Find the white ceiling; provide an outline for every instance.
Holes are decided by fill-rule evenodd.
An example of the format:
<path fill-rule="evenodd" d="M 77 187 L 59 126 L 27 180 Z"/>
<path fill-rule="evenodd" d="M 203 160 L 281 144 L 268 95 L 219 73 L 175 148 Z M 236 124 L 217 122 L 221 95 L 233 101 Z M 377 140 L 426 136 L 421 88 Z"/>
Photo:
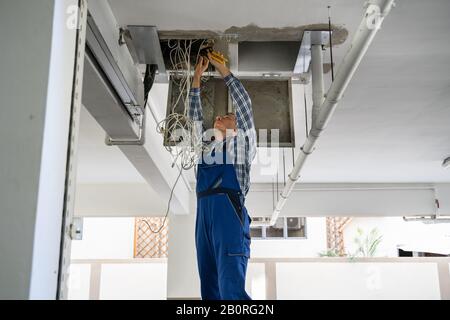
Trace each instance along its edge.
<path fill-rule="evenodd" d="M 105 143 L 105 132 L 90 114 L 84 106 L 81 110 L 80 128 L 78 150 L 77 175 L 77 184 L 84 184 L 111 183 L 145 183 L 145 181 L 121 151 L 115 146 L 107 146 Z"/>
<path fill-rule="evenodd" d="M 75 214 L 81 216 L 160 216 L 166 209 L 166 199 L 162 199 L 158 193 L 151 188 L 121 151 L 115 146 L 106 146 L 105 141 L 105 132 L 90 114 L 84 106 L 81 111 L 77 166 L 77 189 L 75 205 Z"/>
<path fill-rule="evenodd" d="M 385 21 L 350 85 L 318 147 L 305 166 L 301 181 L 310 182 L 450 182 L 450 170 L 444 170 L 441 166 L 443 159 L 450 155 L 450 44 L 448 40 L 450 0 L 425 1 L 415 0 L 397 0 L 397 5 Z M 240 27 L 253 23 L 261 27 L 284 27 L 327 22 L 327 5 L 331 3 L 333 23 L 348 28 L 350 38 L 334 51 L 337 66 L 348 48 L 354 32 L 362 17 L 362 0 L 327 1 L 307 0 L 290 0 L 282 2 L 262 0 L 241 1 L 233 0 L 226 1 L 176 0 L 155 1 L 135 0 L 108 0 L 121 25 L 135 24 L 156 25 L 159 30 L 194 29 L 225 30 L 232 26 Z M 118 149 L 104 146 L 104 134 L 92 118 L 84 112 L 81 127 L 79 171 L 79 180 L 87 183 L 110 182 L 144 182 Z M 260 166 L 254 165 L 251 178 L 255 182 L 271 182 L 274 176 L 261 174 Z M 160 111 L 165 110 L 164 88 L 160 86 L 152 96 Z M 302 121 L 295 124 L 297 143 L 301 144 L 304 133 L 304 126 Z M 298 96 L 302 87 L 293 88 Z M 301 105 L 293 103 L 297 113 Z M 293 158 L 287 150 L 286 160 Z M 290 169 L 291 160 L 287 164 L 286 172 Z"/>

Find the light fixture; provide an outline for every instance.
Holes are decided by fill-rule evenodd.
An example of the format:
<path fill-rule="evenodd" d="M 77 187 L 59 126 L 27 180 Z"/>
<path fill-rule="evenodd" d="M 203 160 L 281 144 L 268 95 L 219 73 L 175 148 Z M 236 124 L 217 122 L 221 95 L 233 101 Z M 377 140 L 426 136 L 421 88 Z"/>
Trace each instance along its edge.
<path fill-rule="evenodd" d="M 442 166 L 444 168 L 449 168 L 450 166 L 450 157 L 448 157 L 443 161 Z"/>
<path fill-rule="evenodd" d="M 263 73 L 262 76 L 268 78 L 275 77 L 279 77 L 282 75 L 279 73 Z"/>

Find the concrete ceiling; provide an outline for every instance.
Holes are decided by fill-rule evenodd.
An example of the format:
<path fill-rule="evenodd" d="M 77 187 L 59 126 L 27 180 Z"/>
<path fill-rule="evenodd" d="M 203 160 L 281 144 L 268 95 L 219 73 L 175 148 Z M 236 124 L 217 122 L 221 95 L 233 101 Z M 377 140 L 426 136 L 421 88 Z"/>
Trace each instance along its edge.
<path fill-rule="evenodd" d="M 301 181 L 310 182 L 450 182 L 450 170 L 444 170 L 441 166 L 442 160 L 450 155 L 450 55 L 450 44 L 448 40 L 450 1 L 442 0 L 427 2 L 416 0 L 398 0 L 396 7 L 386 20 L 374 41 L 349 87 L 317 149 L 305 166 Z M 329 1 L 295 0 L 280 2 L 263 0 L 239 1 L 215 1 L 187 0 L 181 3 L 175 0 L 158 1 L 132 0 L 108 0 L 120 25 L 137 24 L 157 26 L 159 30 L 208 30 L 223 31 L 233 26 L 242 27 L 252 23 L 262 27 L 285 27 L 328 22 L 326 5 L 331 4 L 333 23 L 347 28 L 349 32 L 349 39 L 334 50 L 337 66 L 348 48 L 354 32 L 362 17 L 362 0 Z M 142 182 L 142 179 L 116 148 L 112 149 L 103 145 L 104 134 L 84 114 L 81 126 L 79 173 L 80 181 L 93 182 Z M 255 182 L 271 182 L 274 175 L 262 173 L 260 165 L 254 165 L 251 178 Z M 160 87 L 153 97 L 162 115 L 166 105 L 164 88 Z M 304 133 L 304 121 L 296 121 L 296 143 L 301 144 Z M 292 159 L 291 151 L 287 150 L 284 158 Z M 294 109 L 303 108 L 297 98 Z M 287 173 L 293 163 L 290 159 L 286 168 Z M 300 85 L 293 90 L 303 90 Z"/>

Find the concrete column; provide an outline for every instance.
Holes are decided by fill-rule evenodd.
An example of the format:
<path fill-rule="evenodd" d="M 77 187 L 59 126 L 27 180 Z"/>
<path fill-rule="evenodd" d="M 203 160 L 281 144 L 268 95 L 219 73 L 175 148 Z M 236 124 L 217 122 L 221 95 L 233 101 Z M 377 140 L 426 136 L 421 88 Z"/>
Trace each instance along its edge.
<path fill-rule="evenodd" d="M 56 299 L 65 177 L 73 75 L 76 29 L 67 24 L 71 16 L 70 6 L 78 3 L 73 0 L 36 0 L 0 1 L 0 38 L 2 42 L 0 65 L 0 166 L 0 299 Z"/>
<path fill-rule="evenodd" d="M 169 250 L 168 259 L 167 282 L 167 299 L 200 299 L 200 285 L 197 266 L 195 242 L 195 221 L 196 217 L 195 208 L 195 194 L 191 192 L 191 213 L 187 215 L 171 215 L 169 223 Z"/>

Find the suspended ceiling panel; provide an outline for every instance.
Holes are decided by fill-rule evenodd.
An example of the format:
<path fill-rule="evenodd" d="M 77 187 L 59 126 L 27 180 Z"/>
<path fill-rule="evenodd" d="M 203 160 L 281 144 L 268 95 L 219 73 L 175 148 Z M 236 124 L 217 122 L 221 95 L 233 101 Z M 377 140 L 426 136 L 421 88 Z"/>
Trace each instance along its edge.
<path fill-rule="evenodd" d="M 256 71 L 263 72 L 292 72 L 295 66 L 300 47 L 300 41 L 244 41 L 238 43 L 238 68 L 239 72 L 252 72 Z"/>

